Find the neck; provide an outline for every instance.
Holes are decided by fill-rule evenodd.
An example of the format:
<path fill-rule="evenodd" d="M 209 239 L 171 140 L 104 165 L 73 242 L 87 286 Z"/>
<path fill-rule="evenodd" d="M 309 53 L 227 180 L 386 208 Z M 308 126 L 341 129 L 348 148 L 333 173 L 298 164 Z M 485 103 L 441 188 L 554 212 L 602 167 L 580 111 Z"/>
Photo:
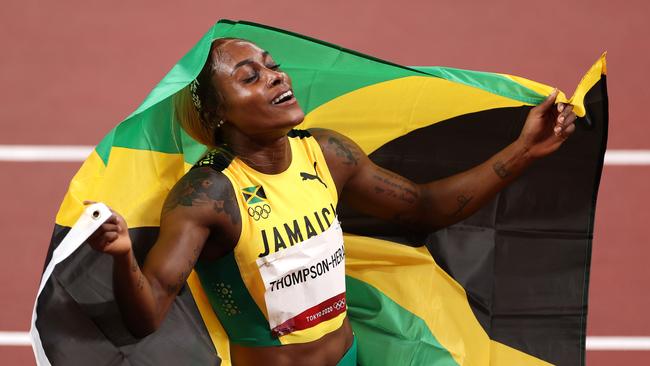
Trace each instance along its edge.
<path fill-rule="evenodd" d="M 275 174 L 283 172 L 289 167 L 292 157 L 288 138 L 285 133 L 274 136 L 253 136 L 247 135 L 236 129 L 236 128 L 224 128 L 223 135 L 225 141 L 235 155 L 237 156 L 250 167 L 264 174 Z"/>

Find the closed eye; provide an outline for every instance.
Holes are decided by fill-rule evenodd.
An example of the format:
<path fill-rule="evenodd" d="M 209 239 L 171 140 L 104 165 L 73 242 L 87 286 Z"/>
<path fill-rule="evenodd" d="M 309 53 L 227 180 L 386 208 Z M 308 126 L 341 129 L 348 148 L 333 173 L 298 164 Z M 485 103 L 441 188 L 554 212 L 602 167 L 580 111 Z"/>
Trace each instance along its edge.
<path fill-rule="evenodd" d="M 258 78 L 259 74 L 256 70 L 254 70 L 252 75 L 242 80 L 246 83 L 251 83 L 255 81 Z"/>
<path fill-rule="evenodd" d="M 251 83 L 257 80 L 259 76 L 259 72 L 257 70 L 253 70 L 253 73 L 248 77 L 247 77 L 241 81 L 247 83 Z M 271 65 L 267 65 L 266 67 L 271 70 L 275 71 L 279 70 L 281 65 L 279 64 L 275 64 Z"/>

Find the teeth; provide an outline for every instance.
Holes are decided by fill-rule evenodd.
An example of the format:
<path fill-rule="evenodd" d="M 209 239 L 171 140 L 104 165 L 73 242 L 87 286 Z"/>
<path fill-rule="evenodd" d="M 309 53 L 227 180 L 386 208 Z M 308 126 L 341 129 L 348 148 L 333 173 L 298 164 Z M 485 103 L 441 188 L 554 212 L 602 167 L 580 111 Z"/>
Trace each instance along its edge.
<path fill-rule="evenodd" d="M 281 95 L 277 97 L 272 100 L 272 104 L 278 104 L 280 100 L 284 99 L 282 98 L 293 96 L 293 94 L 291 90 L 290 90 L 286 92 L 281 94 Z"/>

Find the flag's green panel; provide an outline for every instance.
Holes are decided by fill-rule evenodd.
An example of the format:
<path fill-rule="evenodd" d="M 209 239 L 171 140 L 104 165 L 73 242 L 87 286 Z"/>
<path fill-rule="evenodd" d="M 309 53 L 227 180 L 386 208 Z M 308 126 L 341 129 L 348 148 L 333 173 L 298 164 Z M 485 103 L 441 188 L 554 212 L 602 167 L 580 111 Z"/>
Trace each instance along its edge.
<path fill-rule="evenodd" d="M 454 366 L 458 365 L 449 352 L 442 346 L 431 332 L 425 321 L 405 309 L 368 283 L 346 276 L 346 288 L 348 303 L 348 314 L 360 344 L 360 360 L 363 364 L 372 365 L 384 364 L 389 365 L 421 365 Z"/>
<path fill-rule="evenodd" d="M 418 66 L 413 68 L 433 76 L 462 84 L 479 88 L 495 94 L 526 103 L 536 105 L 542 102 L 546 97 L 502 75 L 494 73 L 466 70 L 447 67 L 430 66 Z"/>
<path fill-rule="evenodd" d="M 101 142 L 96 151 L 107 164 L 111 144 L 115 146 L 169 153 L 185 153 L 185 161 L 192 163 L 206 150 L 179 131 L 178 123 L 173 120 L 172 105 L 172 96 L 192 81 L 200 71 L 207 57 L 212 40 L 221 37 L 238 37 L 251 40 L 270 52 L 292 78 L 295 94 L 306 114 L 327 102 L 340 96 L 367 86 L 390 80 L 414 75 L 439 77 L 486 90 L 527 103 L 535 104 L 542 100 L 542 96 L 501 75 L 437 67 L 410 68 L 394 64 L 304 36 L 252 23 L 223 20 L 211 28 L 203 37 L 171 70 L 146 98 L 142 105 Z"/>

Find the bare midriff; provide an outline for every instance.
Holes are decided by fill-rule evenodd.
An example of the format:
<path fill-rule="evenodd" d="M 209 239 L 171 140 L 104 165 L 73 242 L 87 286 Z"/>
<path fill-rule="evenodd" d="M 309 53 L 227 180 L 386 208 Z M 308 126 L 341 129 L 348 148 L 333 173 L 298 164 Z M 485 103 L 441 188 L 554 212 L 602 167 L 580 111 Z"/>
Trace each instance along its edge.
<path fill-rule="evenodd" d="M 233 344 L 230 345 L 230 353 L 233 366 L 257 365 L 280 366 L 319 366 L 328 365 L 335 366 L 353 344 L 353 331 L 346 316 L 341 327 L 335 331 L 330 333 L 315 341 L 304 343 L 279 346 L 261 347 L 250 347 Z"/>

